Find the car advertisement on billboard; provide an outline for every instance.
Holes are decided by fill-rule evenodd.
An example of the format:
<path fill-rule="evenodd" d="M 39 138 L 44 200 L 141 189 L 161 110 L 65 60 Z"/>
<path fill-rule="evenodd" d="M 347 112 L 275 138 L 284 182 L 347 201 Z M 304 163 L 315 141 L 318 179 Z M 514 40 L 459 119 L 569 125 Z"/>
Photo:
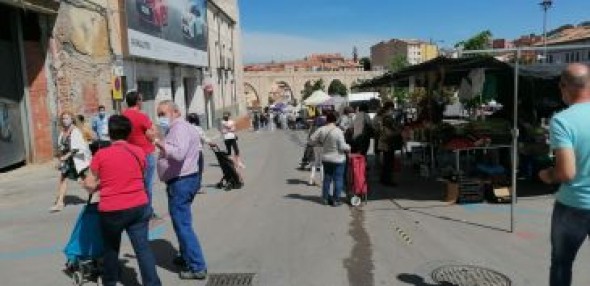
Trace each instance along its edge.
<path fill-rule="evenodd" d="M 206 10 L 207 0 L 126 0 L 126 6 L 128 29 L 129 54 L 135 56 L 196 66 L 207 66 L 207 27 Z"/>

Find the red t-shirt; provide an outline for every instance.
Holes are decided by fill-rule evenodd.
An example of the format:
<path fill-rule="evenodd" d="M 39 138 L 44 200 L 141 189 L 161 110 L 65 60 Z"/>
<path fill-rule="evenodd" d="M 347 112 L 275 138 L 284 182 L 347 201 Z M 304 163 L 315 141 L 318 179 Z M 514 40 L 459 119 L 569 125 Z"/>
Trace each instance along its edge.
<path fill-rule="evenodd" d="M 148 139 L 146 135 L 146 131 L 152 128 L 152 123 L 149 117 L 140 111 L 129 108 L 123 112 L 123 116 L 127 117 L 131 121 L 132 125 L 132 130 L 127 140 L 130 143 L 139 147 L 143 149 L 146 154 L 150 154 L 155 151 L 155 147 Z"/>
<path fill-rule="evenodd" d="M 91 163 L 90 168 L 97 176 L 100 181 L 99 190 L 100 194 L 99 211 L 105 212 L 123 210 L 140 206 L 148 203 L 148 197 L 144 186 L 143 171 L 146 165 L 145 153 L 138 147 L 125 142 L 115 142 L 112 146 L 99 150 L 93 158 Z"/>

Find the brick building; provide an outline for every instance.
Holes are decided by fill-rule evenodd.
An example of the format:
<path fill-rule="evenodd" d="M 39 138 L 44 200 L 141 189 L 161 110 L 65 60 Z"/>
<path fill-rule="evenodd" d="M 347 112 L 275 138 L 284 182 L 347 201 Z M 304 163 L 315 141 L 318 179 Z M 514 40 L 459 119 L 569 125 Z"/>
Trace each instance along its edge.
<path fill-rule="evenodd" d="M 394 58 L 400 56 L 406 58 L 407 62 L 411 65 L 419 64 L 434 58 L 438 57 L 438 46 L 434 44 L 418 40 L 408 40 L 392 39 L 386 42 L 381 42 L 371 47 L 371 62 L 373 70 L 388 70 Z"/>
<path fill-rule="evenodd" d="M 278 62 L 255 64 L 247 65 L 243 68 L 245 72 L 266 72 L 270 71 L 275 72 L 309 72 L 332 71 L 359 71 L 363 69 L 361 64 L 353 59 L 347 59 L 338 53 L 333 54 L 312 54 L 301 60 Z"/>
<path fill-rule="evenodd" d="M 112 82 L 114 76 L 122 76 L 125 90 L 136 89 L 143 93 L 146 101 L 144 111 L 154 118 L 157 101 L 172 99 L 183 107 L 183 113 L 197 112 L 208 126 L 214 126 L 222 111 L 230 110 L 236 114 L 245 112 L 245 100 L 242 95 L 239 14 L 236 0 L 168 0 L 165 6 L 132 0 L 69 0 L 55 1 L 33 0 L 0 0 L 0 98 L 0 169 L 20 162 L 44 162 L 53 159 L 58 131 L 57 118 L 61 112 L 67 110 L 90 117 L 95 114 L 99 105 L 105 105 L 112 113 L 119 105 L 112 99 Z"/>

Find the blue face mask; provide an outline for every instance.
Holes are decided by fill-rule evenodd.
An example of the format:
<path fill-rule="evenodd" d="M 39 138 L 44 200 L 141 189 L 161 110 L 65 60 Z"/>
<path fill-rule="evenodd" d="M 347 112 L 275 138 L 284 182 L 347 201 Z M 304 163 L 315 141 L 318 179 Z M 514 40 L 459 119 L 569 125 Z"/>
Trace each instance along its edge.
<path fill-rule="evenodd" d="M 170 119 L 167 117 L 158 117 L 158 124 L 162 129 L 164 133 L 168 133 L 168 132 L 170 128 Z"/>

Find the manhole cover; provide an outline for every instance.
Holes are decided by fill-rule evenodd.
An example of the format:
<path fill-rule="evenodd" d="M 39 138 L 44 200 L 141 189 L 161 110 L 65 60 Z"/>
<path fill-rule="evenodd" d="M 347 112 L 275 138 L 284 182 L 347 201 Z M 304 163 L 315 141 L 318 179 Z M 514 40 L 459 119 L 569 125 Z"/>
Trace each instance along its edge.
<path fill-rule="evenodd" d="M 475 266 L 461 265 L 452 265 L 448 266 L 445 266 L 438 268 L 432 272 L 432 279 L 436 282 L 443 285 L 464 286 L 508 286 L 512 285 L 510 279 L 506 276 L 498 272 L 493 270 Z"/>
<path fill-rule="evenodd" d="M 212 274 L 208 275 L 208 280 L 206 286 L 248 286 L 253 285 L 252 282 L 255 274 L 251 273 L 223 273 L 219 274 Z"/>

